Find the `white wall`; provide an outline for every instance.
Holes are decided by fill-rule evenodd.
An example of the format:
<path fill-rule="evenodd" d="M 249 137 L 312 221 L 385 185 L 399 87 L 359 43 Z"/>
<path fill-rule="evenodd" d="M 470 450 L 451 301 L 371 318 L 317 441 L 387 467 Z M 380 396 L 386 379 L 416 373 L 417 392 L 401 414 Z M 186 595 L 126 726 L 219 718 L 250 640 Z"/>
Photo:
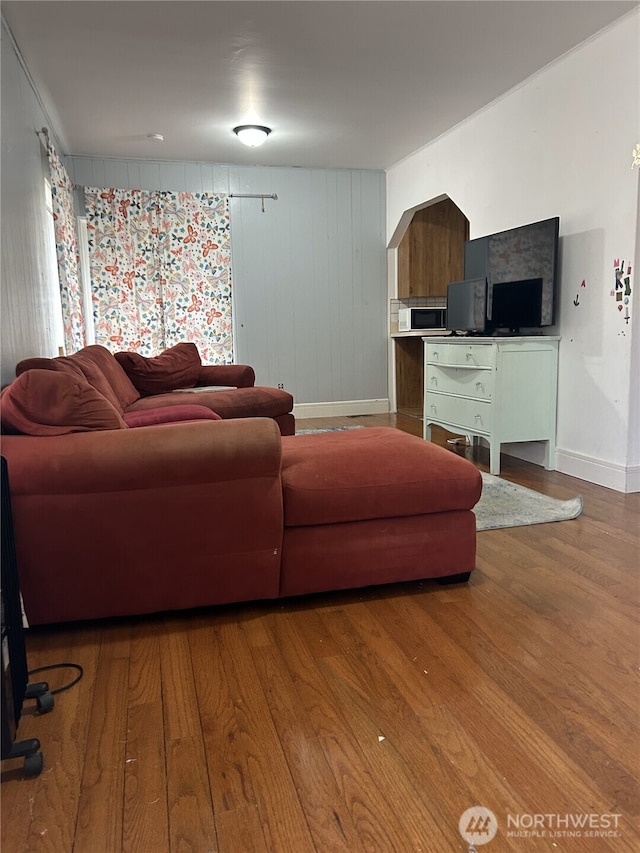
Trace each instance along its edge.
<path fill-rule="evenodd" d="M 630 410 L 638 405 L 638 345 L 632 349 L 632 334 L 640 335 L 638 287 L 638 189 L 640 169 L 631 170 L 631 151 L 640 138 L 639 10 L 634 12 L 503 98 L 389 170 L 387 178 L 387 244 L 397 245 L 405 211 L 447 193 L 469 219 L 472 238 L 553 216 L 560 216 L 560 294 L 558 324 L 553 331 L 561 335 L 558 414 L 557 469 L 622 491 L 640 488 L 638 419 Z M 613 260 L 619 258 L 632 267 L 632 321 L 627 325 L 610 294 L 614 281 Z M 541 462 L 543 449 L 538 444 L 524 449 L 526 457 Z M 579 306 L 572 304 L 579 294 Z"/>

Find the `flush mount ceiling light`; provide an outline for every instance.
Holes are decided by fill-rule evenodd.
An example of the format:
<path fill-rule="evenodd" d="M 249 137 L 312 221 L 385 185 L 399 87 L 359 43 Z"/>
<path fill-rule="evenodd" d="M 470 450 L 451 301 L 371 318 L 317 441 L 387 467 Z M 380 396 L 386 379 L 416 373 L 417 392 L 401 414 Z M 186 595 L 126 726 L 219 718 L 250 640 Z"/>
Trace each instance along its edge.
<path fill-rule="evenodd" d="M 271 133 L 271 129 L 265 126 L 253 125 L 242 125 L 234 128 L 233 131 L 238 137 L 241 142 L 246 145 L 252 147 L 257 147 L 263 144 L 267 137 Z"/>

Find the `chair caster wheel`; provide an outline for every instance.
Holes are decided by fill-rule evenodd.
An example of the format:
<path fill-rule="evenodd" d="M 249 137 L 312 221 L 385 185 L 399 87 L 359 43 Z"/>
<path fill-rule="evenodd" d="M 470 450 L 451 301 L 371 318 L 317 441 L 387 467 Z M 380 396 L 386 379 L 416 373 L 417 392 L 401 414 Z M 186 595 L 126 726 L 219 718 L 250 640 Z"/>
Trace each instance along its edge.
<path fill-rule="evenodd" d="M 43 766 L 43 755 L 40 751 L 36 753 L 25 757 L 24 762 L 24 771 L 26 776 L 33 777 L 38 775 L 42 772 Z"/>
<path fill-rule="evenodd" d="M 50 712 L 53 708 L 55 703 L 54 697 L 51 692 L 47 692 L 37 698 L 37 703 L 38 713 L 42 714 Z"/>

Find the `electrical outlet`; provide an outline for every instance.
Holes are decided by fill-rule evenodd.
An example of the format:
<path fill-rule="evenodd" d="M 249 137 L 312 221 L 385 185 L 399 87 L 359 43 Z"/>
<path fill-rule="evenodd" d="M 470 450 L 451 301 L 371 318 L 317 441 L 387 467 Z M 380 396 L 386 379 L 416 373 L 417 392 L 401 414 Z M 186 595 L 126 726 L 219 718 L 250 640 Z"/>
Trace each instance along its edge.
<path fill-rule="evenodd" d="M 284 390 L 284 384 L 282 383 L 278 383 L 277 387 L 281 390 Z"/>

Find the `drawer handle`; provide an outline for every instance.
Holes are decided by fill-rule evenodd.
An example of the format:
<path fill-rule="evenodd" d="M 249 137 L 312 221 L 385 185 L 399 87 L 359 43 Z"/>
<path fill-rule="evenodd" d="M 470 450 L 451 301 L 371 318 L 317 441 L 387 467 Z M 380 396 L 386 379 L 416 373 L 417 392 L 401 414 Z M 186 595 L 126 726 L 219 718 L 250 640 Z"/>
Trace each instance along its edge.
<path fill-rule="evenodd" d="M 433 351 L 432 355 L 435 360 L 438 360 L 439 356 L 439 354 L 437 351 Z"/>
<path fill-rule="evenodd" d="M 436 405 L 432 403 L 431 405 L 430 403 L 430 410 L 432 414 L 436 414 L 437 412 Z"/>
<path fill-rule="evenodd" d="M 431 376 L 430 381 L 432 385 L 437 387 L 438 383 L 438 378 L 435 376 Z"/>
<path fill-rule="evenodd" d="M 481 391 L 479 390 L 484 390 L 484 387 L 482 382 L 481 381 L 477 381 L 475 384 L 476 390 Z"/>
<path fill-rule="evenodd" d="M 482 418 L 481 414 L 475 414 L 474 419 L 476 424 L 480 424 L 482 422 Z"/>
<path fill-rule="evenodd" d="M 467 352 L 466 355 L 466 360 L 469 361 L 473 358 L 473 353 L 471 352 Z"/>

